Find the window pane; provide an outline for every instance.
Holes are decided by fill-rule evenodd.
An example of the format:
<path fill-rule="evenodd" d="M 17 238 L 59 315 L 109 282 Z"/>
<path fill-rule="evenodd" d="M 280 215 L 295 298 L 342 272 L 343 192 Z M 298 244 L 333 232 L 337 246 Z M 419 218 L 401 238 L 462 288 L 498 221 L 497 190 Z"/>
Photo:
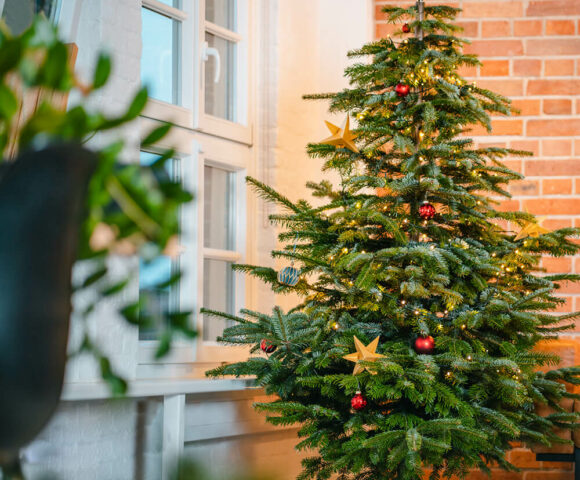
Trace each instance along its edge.
<path fill-rule="evenodd" d="M 232 263 L 227 261 L 208 259 L 204 259 L 204 293 L 203 304 L 204 308 L 210 309 L 233 314 L 235 306 L 234 273 L 232 269 Z M 214 341 L 222 333 L 224 328 L 231 322 L 219 318 L 204 316 L 203 340 Z"/>
<path fill-rule="evenodd" d="M 226 28 L 232 31 L 236 31 L 237 26 L 236 23 L 236 0 L 206 0 L 206 20 Z"/>
<path fill-rule="evenodd" d="M 144 305 L 148 314 L 146 319 L 147 325 L 139 327 L 139 340 L 153 340 L 157 339 L 164 320 L 164 314 L 170 310 L 171 292 L 169 288 L 161 289 L 155 287 L 161 282 L 167 281 L 171 278 L 172 270 L 172 262 L 170 258 L 165 256 L 161 256 L 147 263 L 141 259 L 139 263 L 139 299 Z"/>
<path fill-rule="evenodd" d="M 141 67 L 141 82 L 148 87 L 150 97 L 169 103 L 179 104 L 178 94 L 179 64 L 178 58 L 179 48 L 180 22 L 147 9 L 142 8 L 142 44 Z"/>
<path fill-rule="evenodd" d="M 234 204 L 235 194 L 235 173 L 220 168 L 205 166 L 204 171 L 204 247 L 226 250 L 235 250 L 234 214 L 235 208 Z"/>
<path fill-rule="evenodd" d="M 176 264 L 170 257 L 162 255 L 149 262 L 144 261 L 144 258 L 139 260 L 139 299 L 146 304 L 147 313 L 151 316 L 146 320 L 150 320 L 152 324 L 139 328 L 139 340 L 154 340 L 158 338 L 158 333 L 162 326 L 164 313 L 170 311 L 175 306 L 171 303 L 177 299 L 177 290 L 172 291 L 170 288 L 161 288 L 156 287 L 161 283 L 166 282 L 171 278 Z M 151 165 L 159 156 L 155 154 L 144 152 L 140 152 L 140 165 Z M 165 164 L 165 170 L 168 176 L 174 176 L 174 161 L 168 160 Z"/>
<path fill-rule="evenodd" d="M 215 73 L 216 63 L 214 58 L 210 58 L 205 64 L 205 113 L 231 121 L 236 121 L 234 104 L 235 88 L 236 48 L 236 44 L 207 32 L 206 33 L 206 41 L 209 46 L 217 49 L 221 59 L 221 74 L 218 82 L 215 84 Z"/>
<path fill-rule="evenodd" d="M 172 159 L 168 159 L 164 165 L 164 170 L 156 171 L 155 175 L 158 181 L 162 180 L 160 176 L 166 174 L 163 179 L 166 180 L 168 177 L 176 181 L 178 177 L 175 166 L 176 160 Z M 153 164 L 156 160 L 160 158 L 160 155 L 153 153 L 141 151 L 140 154 L 139 161 L 140 165 L 145 166 L 149 166 Z"/>
<path fill-rule="evenodd" d="M 38 13 L 43 12 L 47 17 L 56 23 L 60 7 L 60 0 L 5 0 L 2 15 L 13 34 L 19 34 L 31 25 L 34 15 Z"/>

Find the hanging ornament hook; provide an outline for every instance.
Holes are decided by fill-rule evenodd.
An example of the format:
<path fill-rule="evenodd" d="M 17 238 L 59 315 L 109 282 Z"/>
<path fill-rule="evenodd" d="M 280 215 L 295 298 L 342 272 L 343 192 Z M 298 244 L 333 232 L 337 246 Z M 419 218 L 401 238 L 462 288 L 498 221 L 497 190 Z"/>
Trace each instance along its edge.
<path fill-rule="evenodd" d="M 298 235 L 296 235 L 293 243 L 293 247 L 292 254 L 294 255 L 296 251 L 297 247 L 297 243 Z M 291 262 L 291 266 L 295 265 L 294 264 L 294 257 Z"/>

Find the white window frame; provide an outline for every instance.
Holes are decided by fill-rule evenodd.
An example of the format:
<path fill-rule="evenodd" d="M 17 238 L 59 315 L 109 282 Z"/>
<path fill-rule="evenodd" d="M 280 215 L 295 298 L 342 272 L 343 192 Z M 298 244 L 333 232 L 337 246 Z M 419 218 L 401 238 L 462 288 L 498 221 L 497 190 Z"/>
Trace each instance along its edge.
<path fill-rule="evenodd" d="M 177 57 L 178 63 L 178 92 L 179 104 L 168 103 L 156 99 L 150 98 L 147 106 L 143 115 L 153 119 L 159 119 L 172 122 L 176 125 L 187 128 L 193 128 L 194 108 L 195 110 L 194 93 L 196 88 L 194 84 L 196 59 L 192 54 L 195 50 L 194 32 L 195 12 L 192 0 L 181 0 L 181 8 L 176 8 L 156 0 L 141 0 L 141 8 L 148 9 L 180 23 L 180 41 L 178 46 L 179 50 Z"/>
<path fill-rule="evenodd" d="M 163 394 L 169 391 L 188 392 L 217 388 L 230 389 L 230 379 L 219 388 L 220 381 L 205 382 L 205 371 L 222 363 L 244 360 L 249 356 L 249 346 L 234 347 L 203 340 L 203 319 L 199 311 L 203 304 L 203 260 L 206 255 L 224 257 L 223 253 L 204 249 L 203 241 L 203 208 L 203 170 L 206 162 L 237 172 L 236 206 L 239 213 L 236 217 L 236 261 L 254 264 L 258 254 L 253 249 L 257 234 L 256 227 L 265 220 L 257 217 L 259 200 L 245 187 L 245 173 L 262 178 L 267 174 L 260 162 L 267 163 L 274 151 L 257 148 L 253 142 L 263 140 L 262 130 L 254 131 L 253 124 L 265 125 L 265 118 L 255 116 L 265 108 L 253 109 L 254 99 L 262 101 L 256 94 L 258 78 L 270 77 L 271 63 L 260 63 L 260 74 L 254 74 L 254 51 L 261 47 L 262 29 L 253 33 L 253 24 L 262 25 L 270 40 L 274 39 L 276 7 L 267 0 L 238 0 L 238 29 L 243 48 L 238 50 L 238 67 L 245 67 L 237 73 L 237 79 L 243 82 L 243 87 L 238 86 L 237 100 L 243 102 L 244 116 L 237 115 L 245 122 L 237 124 L 205 115 L 202 102 L 205 98 L 202 86 L 204 67 L 201 56 L 206 27 L 204 5 L 205 0 L 182 0 L 178 12 L 157 0 L 140 0 L 133 23 L 142 25 L 142 7 L 169 13 L 180 13 L 181 29 L 180 55 L 181 67 L 181 105 L 175 105 L 152 99 L 135 125 L 142 136 L 164 121 L 171 121 L 176 125 L 167 137 L 149 150 L 154 152 L 173 147 L 177 153 L 184 187 L 195 195 L 194 201 L 184 206 L 181 213 L 182 227 L 180 266 L 183 275 L 179 285 L 180 309 L 194 312 L 192 323 L 199 335 L 193 341 L 176 337 L 171 353 L 159 361 L 153 359 L 159 341 L 138 339 L 138 329 L 129 328 L 127 342 L 138 351 L 128 369 L 132 387 L 130 394 L 146 391 L 148 395 Z M 81 0 L 62 0 L 59 23 L 63 37 L 76 42 L 87 4 Z M 236 313 L 243 307 L 255 309 L 258 281 L 241 274 L 236 274 Z M 70 378 L 68 385 L 83 391 L 85 387 L 106 397 L 108 390 L 102 383 L 93 379 L 92 369 L 90 383 L 78 383 Z M 275 42 L 264 42 L 266 52 L 273 51 Z M 131 143 L 134 161 L 138 158 L 138 148 Z"/>
<path fill-rule="evenodd" d="M 177 260 L 182 272 L 182 277 L 179 282 L 177 295 L 179 310 L 193 312 L 191 324 L 194 328 L 198 312 L 197 299 L 195 294 L 197 287 L 196 282 L 197 270 L 197 236 L 194 232 L 199 221 L 197 217 L 198 212 L 194 202 L 182 206 L 179 216 L 182 229 L 179 241 L 181 252 Z M 190 365 L 194 363 L 196 350 L 191 341 L 178 336 L 172 343 L 172 348 L 169 354 L 159 361 L 154 359 L 158 344 L 158 340 L 139 340 L 137 364 L 137 378 L 161 378 L 182 377 L 189 374 Z M 176 175 L 186 190 L 194 192 L 196 188 L 196 156 L 197 146 L 195 142 L 185 152 L 179 152 L 174 156 L 178 161 L 174 164 L 179 170 Z M 157 154 L 174 143 L 166 140 L 155 147 L 147 150 Z M 144 119 L 140 119 L 148 125 L 154 123 Z"/>
<path fill-rule="evenodd" d="M 251 36 L 250 12 L 252 0 L 237 0 L 236 7 L 237 31 L 233 32 L 224 27 L 205 20 L 205 0 L 196 0 L 198 12 L 197 33 L 200 63 L 197 116 L 195 120 L 195 128 L 202 132 L 247 144 L 252 144 L 252 91 L 250 87 L 252 83 L 250 50 L 249 46 L 252 45 Z M 205 113 L 205 68 L 207 61 L 216 61 L 212 57 L 204 62 L 205 36 L 207 32 L 236 44 L 236 64 L 234 92 L 236 121 L 234 122 Z"/>
<path fill-rule="evenodd" d="M 64 39 L 72 42 L 77 38 L 78 28 L 80 22 L 81 8 L 82 0 L 69 0 L 61 3 L 61 8 L 59 14 L 58 24 L 60 33 Z M 0 0 L 0 12 L 3 7 L 4 0 Z"/>
<path fill-rule="evenodd" d="M 198 291 L 199 307 L 203 307 L 204 291 L 204 259 L 211 259 L 244 264 L 247 260 L 247 237 L 248 233 L 247 210 L 247 191 L 245 180 L 251 158 L 249 150 L 245 147 L 229 142 L 225 144 L 221 139 L 207 137 L 204 146 L 199 155 L 197 179 L 198 177 L 197 198 L 204 199 L 204 179 L 206 166 L 221 168 L 234 174 L 235 190 L 234 212 L 231 216 L 233 221 L 231 225 L 236 239 L 234 250 L 226 250 L 210 248 L 204 245 L 204 200 L 198 202 L 198 222 L 197 242 L 199 246 L 198 253 Z M 244 359 L 248 354 L 248 348 L 226 346 L 215 341 L 204 340 L 204 317 L 201 313 L 197 319 L 196 328 L 198 332 L 197 343 L 196 362 L 209 365 L 226 361 L 234 361 Z M 234 314 L 238 314 L 239 310 L 246 306 L 246 279 L 243 273 L 234 272 Z"/>
<path fill-rule="evenodd" d="M 157 100 L 151 99 L 144 113 L 145 117 L 169 121 L 179 126 L 249 145 L 252 143 L 253 127 L 252 77 L 250 45 L 253 45 L 251 33 L 251 12 L 253 0 L 237 0 L 237 33 L 205 20 L 205 0 L 181 0 L 181 8 L 177 9 L 156 0 L 141 0 L 142 8 L 146 8 L 181 22 L 180 67 L 179 92 L 180 104 L 176 105 Z M 204 53 L 206 32 L 236 43 L 235 99 L 236 123 L 205 113 L 205 68 Z M 212 57 L 206 61 L 215 61 Z"/>
<path fill-rule="evenodd" d="M 234 142 L 228 142 L 213 136 L 196 134 L 176 127 L 171 134 L 153 149 L 147 149 L 156 152 L 177 145 L 181 180 L 187 190 L 194 193 L 195 199 L 181 209 L 182 232 L 180 243 L 182 250 L 179 260 L 183 276 L 179 284 L 179 308 L 193 312 L 191 325 L 199 332 L 195 340 L 176 338 L 168 355 L 159 361 L 153 359 L 158 344 L 158 340 L 139 340 L 137 368 L 137 379 L 197 377 L 202 376 L 206 370 L 224 362 L 240 361 L 247 358 L 249 350 L 247 346 L 231 347 L 212 341 L 203 340 L 204 318 L 200 311 L 203 306 L 204 292 L 204 259 L 208 258 L 243 263 L 247 262 L 247 238 L 249 233 L 247 218 L 247 192 L 245 177 L 252 163 L 253 152 L 244 145 Z M 235 174 L 234 228 L 236 242 L 234 251 L 208 248 L 204 247 L 204 169 L 206 165 L 225 169 Z M 234 314 L 247 305 L 247 283 L 244 273 L 234 273 Z M 141 117 L 140 122 L 142 131 L 149 131 L 157 122 Z"/>
<path fill-rule="evenodd" d="M 180 265 L 183 275 L 179 285 L 180 309 L 193 311 L 192 323 L 198 334 L 196 340 L 176 339 L 169 354 L 158 362 L 153 359 L 158 344 L 157 340 L 139 340 L 136 379 L 176 379 L 204 377 L 205 371 L 224 362 L 240 361 L 248 357 L 249 350 L 247 346 L 232 347 L 203 339 L 204 318 L 200 311 L 203 306 L 204 290 L 204 258 L 246 263 L 247 253 L 246 239 L 251 232 L 247 225 L 247 195 L 245 177 L 247 173 L 253 174 L 254 151 L 250 148 L 253 142 L 252 75 L 252 68 L 249 45 L 255 46 L 250 36 L 250 20 L 253 16 L 256 0 L 237 0 L 237 34 L 205 20 L 205 0 L 182 0 L 179 10 L 155 0 L 141 0 L 142 8 L 148 8 L 181 21 L 180 67 L 181 105 L 176 105 L 151 99 L 140 121 L 141 132 L 148 132 L 160 121 L 171 121 L 177 126 L 155 147 L 160 150 L 172 147 L 179 153 L 182 183 L 186 189 L 194 194 L 195 200 L 182 209 L 182 246 L 184 250 L 180 257 Z M 237 41 L 236 101 L 237 117 L 244 123 L 235 123 L 205 114 L 203 83 L 205 75 L 205 63 L 202 59 L 206 30 Z M 234 251 L 213 249 L 204 247 L 204 168 L 207 164 L 233 172 L 236 176 L 234 227 L 236 242 Z M 252 298 L 248 292 L 245 274 L 234 273 L 234 313 L 248 305 L 247 299 Z"/>

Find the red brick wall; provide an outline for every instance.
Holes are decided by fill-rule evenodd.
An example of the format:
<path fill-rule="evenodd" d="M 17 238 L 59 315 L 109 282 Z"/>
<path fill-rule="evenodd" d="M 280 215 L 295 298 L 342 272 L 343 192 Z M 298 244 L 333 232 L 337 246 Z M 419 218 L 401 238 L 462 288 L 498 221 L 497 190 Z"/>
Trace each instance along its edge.
<path fill-rule="evenodd" d="M 511 209 L 527 209 L 532 213 L 547 217 L 542 225 L 550 229 L 571 226 L 580 226 L 580 101 L 580 0 L 466 0 L 448 1 L 426 0 L 427 4 L 446 3 L 463 9 L 459 22 L 465 30 L 463 35 L 473 43 L 466 47 L 466 52 L 479 54 L 484 66 L 462 73 L 479 84 L 510 97 L 521 113 L 518 117 L 493 120 L 493 136 L 485 136 L 481 129 L 474 130 L 474 137 L 479 143 L 505 146 L 533 151 L 535 156 L 523 159 L 511 159 L 506 162 L 510 167 L 526 175 L 526 179 L 513 185 L 511 192 L 515 197 L 505 205 Z M 525 469 L 522 473 L 494 472 L 493 480 L 571 480 L 573 475 L 568 464 L 535 463 L 535 456 L 528 450 L 519 448 L 510 453 L 512 462 Z M 392 32 L 393 27 L 387 24 L 380 10 L 383 5 L 405 6 L 415 2 L 388 0 L 375 0 L 375 15 L 376 37 L 382 37 Z M 543 259 L 543 266 L 550 272 L 580 272 L 580 257 Z M 567 301 L 560 311 L 580 310 L 580 284 L 572 284 L 562 289 L 562 295 Z M 580 359 L 576 357 L 573 363 L 580 364 Z M 580 333 L 580 321 L 575 330 Z M 476 474 L 469 479 L 480 479 Z"/>

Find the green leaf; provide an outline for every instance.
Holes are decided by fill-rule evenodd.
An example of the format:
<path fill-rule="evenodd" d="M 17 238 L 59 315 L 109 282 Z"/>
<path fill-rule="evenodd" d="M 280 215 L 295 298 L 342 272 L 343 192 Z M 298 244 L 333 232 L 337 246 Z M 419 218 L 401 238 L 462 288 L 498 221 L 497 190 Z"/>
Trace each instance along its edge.
<path fill-rule="evenodd" d="M 0 75 L 3 76 L 17 66 L 21 59 L 23 50 L 22 45 L 19 39 L 11 39 L 5 41 L 0 49 Z"/>
<path fill-rule="evenodd" d="M 179 282 L 182 277 L 182 273 L 180 272 L 176 272 L 178 273 L 173 274 L 169 279 L 160 283 L 155 286 L 156 289 L 163 290 L 175 285 Z"/>
<path fill-rule="evenodd" d="M 162 334 L 158 342 L 158 346 L 155 355 L 155 359 L 159 359 L 165 356 L 169 352 L 171 348 L 172 334 L 172 330 L 166 329 Z"/>
<path fill-rule="evenodd" d="M 182 312 L 178 311 L 176 312 L 172 312 L 167 314 L 167 318 L 171 326 L 189 338 L 194 338 L 197 333 L 191 329 L 190 324 L 190 320 L 193 312 L 187 311 Z"/>
<path fill-rule="evenodd" d="M 124 318 L 128 323 L 135 325 L 139 325 L 142 323 L 140 319 L 140 306 L 141 308 L 140 302 L 136 302 L 125 306 L 119 312 Z"/>
<path fill-rule="evenodd" d="M 111 368 L 110 361 L 108 358 L 101 356 L 99 360 L 99 364 L 102 377 L 108 376 L 112 374 L 112 370 Z"/>
<path fill-rule="evenodd" d="M 52 22 L 43 15 L 37 15 L 31 27 L 22 35 L 22 39 L 25 43 L 26 47 L 40 48 L 44 48 L 44 49 L 52 47 L 58 40 L 56 29 Z"/>
<path fill-rule="evenodd" d="M 147 88 L 143 86 L 137 93 L 133 99 L 127 111 L 123 116 L 123 121 L 129 121 L 135 119 L 143 110 L 148 100 L 148 95 Z"/>
<path fill-rule="evenodd" d="M 45 86 L 51 87 L 60 91 L 64 86 L 65 78 L 66 77 L 65 73 L 68 66 L 68 51 L 66 46 L 62 43 L 58 42 L 49 50 L 46 59 L 38 73 L 39 77 L 39 84 Z"/>
<path fill-rule="evenodd" d="M 0 116 L 8 120 L 11 119 L 16 112 L 18 108 L 18 101 L 16 97 L 12 91 L 8 86 L 4 84 L 0 84 Z"/>
<path fill-rule="evenodd" d="M 151 164 L 151 167 L 154 171 L 165 170 L 165 166 L 166 162 L 174 157 L 176 153 L 174 149 L 167 149 L 161 153 L 159 157 Z"/>
<path fill-rule="evenodd" d="M 167 135 L 167 134 L 172 127 L 171 123 L 164 123 L 164 124 L 154 129 L 143 139 L 141 143 L 141 147 L 144 147 L 152 145 L 156 143 Z"/>
<path fill-rule="evenodd" d="M 104 378 L 108 384 L 113 396 L 122 396 L 126 394 L 128 389 L 128 384 L 126 380 L 119 376 L 115 375 L 113 375 Z"/>
<path fill-rule="evenodd" d="M 101 268 L 100 268 L 96 271 L 87 277 L 83 282 L 81 288 L 86 288 L 94 284 L 101 279 L 107 274 L 108 270 L 106 266 Z"/>
<path fill-rule="evenodd" d="M 113 395 L 118 396 L 124 395 L 127 391 L 127 382 L 122 378 L 115 373 L 112 368 L 109 359 L 103 356 L 100 356 L 99 361 L 100 369 L 102 378 L 107 382 L 110 388 Z"/>
<path fill-rule="evenodd" d="M 123 280 L 115 283 L 109 286 L 102 291 L 102 295 L 106 297 L 106 296 L 110 296 L 120 292 L 121 291 L 128 285 L 129 281 L 129 279 L 125 279 Z"/>
<path fill-rule="evenodd" d="M 112 65 L 111 60 L 108 54 L 102 53 L 99 56 L 95 70 L 93 78 L 93 89 L 99 89 L 105 85 L 110 75 L 112 69 Z"/>

